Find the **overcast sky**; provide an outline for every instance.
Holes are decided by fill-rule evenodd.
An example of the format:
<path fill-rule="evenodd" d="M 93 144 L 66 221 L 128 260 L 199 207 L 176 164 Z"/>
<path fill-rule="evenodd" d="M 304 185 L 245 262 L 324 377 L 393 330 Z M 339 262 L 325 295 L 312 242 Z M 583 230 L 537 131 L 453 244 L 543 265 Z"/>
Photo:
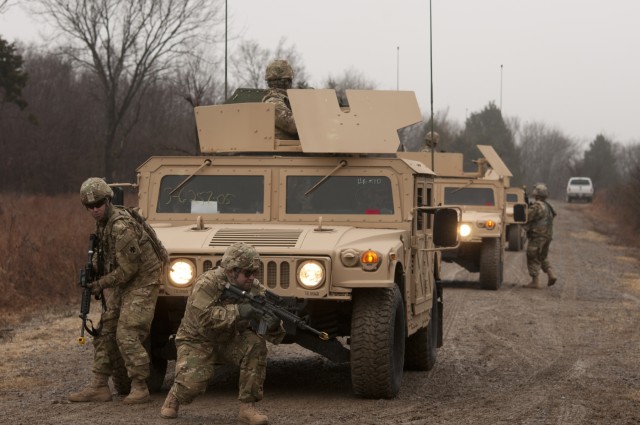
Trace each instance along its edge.
<path fill-rule="evenodd" d="M 521 123 L 542 122 L 586 144 L 602 133 L 617 143 L 640 142 L 640 0 L 432 0 L 434 109 L 436 113 L 448 109 L 450 118 L 462 124 L 468 114 L 479 111 L 491 101 L 502 107 L 504 117 L 520 117 Z M 298 49 L 313 86 L 318 87 L 329 75 L 340 76 L 345 69 L 355 68 L 380 89 L 415 91 L 423 114 L 430 114 L 429 27 L 429 0 L 228 0 L 229 30 L 272 50 L 283 36 Z M 39 41 L 36 25 L 14 6 L 0 20 L 0 34 L 12 41 L 17 40 Z M 234 47 L 233 39 L 229 44 L 230 52 Z"/>

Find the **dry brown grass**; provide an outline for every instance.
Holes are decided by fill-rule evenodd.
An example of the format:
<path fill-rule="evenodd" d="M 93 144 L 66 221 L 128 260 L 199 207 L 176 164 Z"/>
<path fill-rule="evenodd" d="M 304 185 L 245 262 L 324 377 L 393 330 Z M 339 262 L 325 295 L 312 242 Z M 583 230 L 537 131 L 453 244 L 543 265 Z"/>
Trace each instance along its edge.
<path fill-rule="evenodd" d="M 628 200 L 621 194 L 617 192 L 612 192 L 602 189 L 595 194 L 592 205 L 582 210 L 590 219 L 595 229 L 609 237 L 610 241 L 614 244 L 636 248 L 640 248 L 640 242 L 637 237 L 638 227 L 637 209 L 630 205 Z"/>
<path fill-rule="evenodd" d="M 0 227 L 2 234 L 0 238 L 0 329 L 27 318 L 33 314 L 58 308 L 60 306 L 77 304 L 78 310 L 81 292 L 78 286 L 79 271 L 87 259 L 88 237 L 95 227 L 93 220 L 80 204 L 78 194 L 54 196 L 34 195 L 27 196 L 6 193 L 0 195 Z"/>

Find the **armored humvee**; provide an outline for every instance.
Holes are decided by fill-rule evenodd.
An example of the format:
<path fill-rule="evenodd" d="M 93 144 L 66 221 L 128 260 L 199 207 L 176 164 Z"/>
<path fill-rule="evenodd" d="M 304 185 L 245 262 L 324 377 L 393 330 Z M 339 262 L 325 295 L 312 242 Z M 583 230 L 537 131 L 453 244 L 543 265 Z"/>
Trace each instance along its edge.
<path fill-rule="evenodd" d="M 285 343 L 296 343 L 337 362 L 350 362 L 353 391 L 362 397 L 387 398 L 398 395 L 403 369 L 428 370 L 434 366 L 437 347 L 442 346 L 443 302 L 436 251 L 456 245 L 459 210 L 438 206 L 434 172 L 421 161 L 397 157 L 398 129 L 422 120 L 413 92 L 347 91 L 348 107 L 340 107 L 334 90 L 288 90 L 300 140 L 274 139 L 274 106 L 266 103 L 235 103 L 194 108 L 202 156 L 152 157 L 138 168 L 139 207 L 164 244 L 171 257 L 152 326 L 151 349 L 155 382 L 162 384 L 167 360 L 176 357 L 172 341 L 184 311 L 186 300 L 198 275 L 217 266 L 228 245 L 240 241 L 253 245 L 260 254 L 262 264 L 257 277 L 270 291 L 283 298 L 287 309 L 306 320 L 309 326 L 330 334 L 327 342 L 286 322 Z"/>
<path fill-rule="evenodd" d="M 507 214 L 505 194 L 512 174 L 491 145 L 477 145 L 483 157 L 475 161 L 478 169 L 474 172 L 466 172 L 463 168 L 463 153 L 431 152 L 407 152 L 398 154 L 402 157 L 420 160 L 434 169 L 437 175 L 435 179 L 436 187 L 435 197 L 438 205 L 459 205 L 463 211 L 459 229 L 460 246 L 456 249 L 442 251 L 441 261 L 455 262 L 471 272 L 479 272 L 479 280 L 481 288 L 495 290 L 499 289 L 503 281 L 504 252 L 506 247 L 506 236 Z M 513 204 L 513 223 L 526 223 L 526 204 Z M 431 166 L 435 160 L 435 167 Z"/>

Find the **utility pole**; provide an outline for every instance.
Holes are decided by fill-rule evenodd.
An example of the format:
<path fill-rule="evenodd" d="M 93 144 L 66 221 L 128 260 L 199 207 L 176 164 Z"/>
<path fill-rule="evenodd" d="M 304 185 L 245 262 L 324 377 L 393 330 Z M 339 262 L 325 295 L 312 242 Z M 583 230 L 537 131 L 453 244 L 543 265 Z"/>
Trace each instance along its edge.
<path fill-rule="evenodd" d="M 503 66 L 501 63 L 500 70 L 500 110 L 502 113 L 502 97 L 503 79 Z"/>
<path fill-rule="evenodd" d="M 224 70 L 225 68 L 224 87 L 224 100 L 226 101 L 228 98 L 228 92 L 227 71 L 228 53 L 227 46 L 228 36 L 227 38 L 228 25 L 227 20 L 228 22 L 228 11 L 227 4 L 228 0 L 225 0 L 225 63 Z"/>
<path fill-rule="evenodd" d="M 399 91 L 399 54 L 400 48 L 401 47 L 397 46 L 397 81 L 396 90 Z"/>

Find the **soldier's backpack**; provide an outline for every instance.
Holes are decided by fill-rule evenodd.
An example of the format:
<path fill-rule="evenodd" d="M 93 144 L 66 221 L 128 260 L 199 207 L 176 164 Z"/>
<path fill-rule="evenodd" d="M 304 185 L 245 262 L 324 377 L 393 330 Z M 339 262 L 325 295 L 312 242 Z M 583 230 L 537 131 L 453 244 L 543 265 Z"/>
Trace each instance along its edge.
<path fill-rule="evenodd" d="M 128 207 L 122 206 L 137 223 L 141 226 L 144 231 L 149 237 L 153 248 L 156 254 L 163 264 L 167 264 L 169 261 L 169 257 L 168 253 L 166 249 L 158 237 L 154 229 L 149 225 L 144 217 L 139 213 L 137 208 Z"/>

